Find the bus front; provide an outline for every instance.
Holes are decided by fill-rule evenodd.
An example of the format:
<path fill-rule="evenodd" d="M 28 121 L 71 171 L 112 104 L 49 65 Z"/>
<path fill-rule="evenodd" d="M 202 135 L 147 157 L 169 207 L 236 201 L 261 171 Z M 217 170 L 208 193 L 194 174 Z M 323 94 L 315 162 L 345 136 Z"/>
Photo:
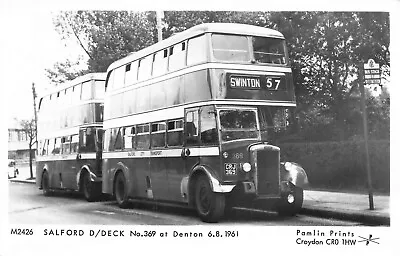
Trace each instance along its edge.
<path fill-rule="evenodd" d="M 265 30 L 272 35 L 246 34 L 231 34 L 215 33 L 211 34 L 211 62 L 215 63 L 214 68 L 210 69 L 211 85 L 213 96 L 217 103 L 215 107 L 220 145 L 221 165 L 219 169 L 220 183 L 228 186 L 233 184 L 233 188 L 227 197 L 227 205 L 238 205 L 265 206 L 267 201 L 274 202 L 272 206 L 284 215 L 294 215 L 301 209 L 303 200 L 303 186 L 308 183 L 305 171 L 298 165 L 294 163 L 281 163 L 280 156 L 280 148 L 275 145 L 277 135 L 283 134 L 290 122 L 290 116 L 296 104 L 291 70 L 284 38 L 279 32 L 272 30 Z"/>

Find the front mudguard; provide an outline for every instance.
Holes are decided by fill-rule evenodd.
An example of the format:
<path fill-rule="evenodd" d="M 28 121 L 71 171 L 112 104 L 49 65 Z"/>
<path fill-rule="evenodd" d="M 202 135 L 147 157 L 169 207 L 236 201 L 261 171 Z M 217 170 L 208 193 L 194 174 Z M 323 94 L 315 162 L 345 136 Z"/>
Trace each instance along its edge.
<path fill-rule="evenodd" d="M 189 202 L 189 205 L 193 205 L 194 201 L 194 195 L 196 180 L 199 175 L 205 175 L 210 182 L 210 186 L 212 191 L 216 193 L 228 193 L 232 191 L 236 185 L 230 184 L 221 184 L 212 171 L 212 169 L 206 166 L 198 165 L 190 172 L 188 176 L 183 177 L 181 181 L 181 195 L 184 202 Z"/>
<path fill-rule="evenodd" d="M 299 164 L 292 162 L 285 162 L 281 163 L 280 171 L 281 181 L 284 182 L 290 182 L 294 185 L 303 189 L 308 187 L 309 183 L 307 175 L 305 171 Z"/>
<path fill-rule="evenodd" d="M 90 166 L 89 165 L 85 165 L 83 166 L 82 166 L 78 173 L 77 172 L 75 179 L 76 177 L 76 185 L 79 192 L 81 189 L 81 183 L 84 171 L 85 173 L 86 171 L 89 175 L 90 181 L 93 182 L 98 183 L 102 181 L 101 177 L 99 177 L 92 171 Z"/>

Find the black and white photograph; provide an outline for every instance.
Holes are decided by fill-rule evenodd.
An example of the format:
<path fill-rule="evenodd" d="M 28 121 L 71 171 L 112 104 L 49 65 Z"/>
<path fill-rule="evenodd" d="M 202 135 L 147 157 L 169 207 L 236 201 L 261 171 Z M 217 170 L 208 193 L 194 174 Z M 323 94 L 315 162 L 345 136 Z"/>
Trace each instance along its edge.
<path fill-rule="evenodd" d="M 7 178 L 3 175 L 1 185 L 4 198 L 1 225 L 0 256 L 16 255 L 127 254 L 145 253 L 151 255 L 169 252 L 176 254 L 233 253 L 237 254 L 274 252 L 308 254 L 377 254 L 395 255 L 397 190 L 396 155 L 391 159 L 390 149 L 395 150 L 396 111 L 391 105 L 391 99 L 396 93 L 392 63 L 398 66 L 398 40 L 394 31 L 400 2 L 387 0 L 380 3 L 356 1 L 351 6 L 328 8 L 319 3 L 317 8 L 308 2 L 296 9 L 286 2 L 274 3 L 272 8 L 264 2 L 250 9 L 223 1 L 214 8 L 145 3 L 138 5 L 126 2 L 121 7 L 80 5 L 47 5 L 47 1 L 20 6 L 13 1 L 4 1 L 1 22 L 4 29 L 1 45 L 4 94 L 2 100 L 3 131 L 8 130 L 7 152 Z"/>

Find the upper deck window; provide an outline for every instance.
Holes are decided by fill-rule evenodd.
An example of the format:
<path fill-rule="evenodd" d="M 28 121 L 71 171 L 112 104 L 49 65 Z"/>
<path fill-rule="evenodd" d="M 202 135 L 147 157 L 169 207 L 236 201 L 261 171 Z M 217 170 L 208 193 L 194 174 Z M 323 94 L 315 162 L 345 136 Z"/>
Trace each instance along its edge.
<path fill-rule="evenodd" d="M 152 69 L 153 56 L 151 55 L 150 55 L 146 57 L 140 60 L 139 59 L 138 76 L 138 80 L 141 81 L 145 80 L 151 77 Z"/>
<path fill-rule="evenodd" d="M 248 38 L 246 36 L 232 35 L 216 34 L 212 34 L 212 44 L 214 57 L 219 60 L 227 61 L 244 62 L 248 62 L 251 60 L 250 57 L 248 42 Z"/>
<path fill-rule="evenodd" d="M 104 98 L 105 88 L 105 83 L 104 81 L 96 80 L 95 81 L 95 85 L 94 83 L 95 89 L 95 98 L 98 99 L 102 99 Z"/>
<path fill-rule="evenodd" d="M 139 61 L 133 61 L 135 62 L 130 63 L 125 66 L 125 85 L 129 86 L 130 85 L 137 81 L 138 62 Z"/>
<path fill-rule="evenodd" d="M 255 60 L 260 63 L 281 64 L 286 64 L 285 53 L 285 45 L 283 39 L 273 38 L 257 37 L 253 37 L 252 40 L 254 55 Z"/>
<path fill-rule="evenodd" d="M 173 71 L 183 68 L 185 66 L 186 52 L 186 42 L 182 42 L 182 43 L 174 45 L 175 46 L 170 47 L 169 64 L 169 70 L 170 72 Z"/>
<path fill-rule="evenodd" d="M 82 83 L 82 89 L 81 96 L 81 100 L 86 100 L 91 99 L 91 91 L 92 93 L 91 89 L 92 89 L 91 87 L 92 85 L 91 81 L 87 81 L 87 82 Z"/>
<path fill-rule="evenodd" d="M 213 34 L 212 37 L 212 41 L 213 55 L 216 60 L 232 62 L 250 62 L 254 63 L 286 65 L 287 61 L 285 47 L 285 42 L 283 39 L 275 38 L 251 36 L 239 35 Z M 249 45 L 250 41 L 252 45 Z"/>
<path fill-rule="evenodd" d="M 168 58 L 168 50 L 166 49 L 159 51 L 158 52 L 154 54 L 153 65 L 153 76 L 156 76 L 164 74 L 167 72 Z"/>
<path fill-rule="evenodd" d="M 114 89 L 120 88 L 124 87 L 125 83 L 125 66 L 123 66 L 116 68 L 114 71 L 114 79 L 113 83 Z"/>
<path fill-rule="evenodd" d="M 204 62 L 207 60 L 206 46 L 207 43 L 205 35 L 204 35 L 189 39 L 188 43 L 187 64 L 188 66 Z"/>

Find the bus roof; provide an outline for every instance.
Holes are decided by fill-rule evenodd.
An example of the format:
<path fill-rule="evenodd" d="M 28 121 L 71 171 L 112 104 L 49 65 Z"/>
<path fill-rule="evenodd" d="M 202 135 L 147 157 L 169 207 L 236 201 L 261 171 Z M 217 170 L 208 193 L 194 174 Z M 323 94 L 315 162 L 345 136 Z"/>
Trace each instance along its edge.
<path fill-rule="evenodd" d="M 68 81 L 60 85 L 45 91 L 40 97 L 41 98 L 42 98 L 49 95 L 63 90 L 68 88 L 86 81 L 93 80 L 106 80 L 106 73 L 89 73 L 84 75 L 83 75 L 76 78 L 70 81 Z"/>
<path fill-rule="evenodd" d="M 285 39 L 284 38 L 283 34 L 278 31 L 268 28 L 245 24 L 231 23 L 205 23 L 198 25 L 194 26 L 182 32 L 176 34 L 166 39 L 152 45 L 139 51 L 134 52 L 123 58 L 112 63 L 108 68 L 107 72 L 114 69 L 118 67 L 126 64 L 173 45 L 195 36 L 200 35 L 207 32 L 216 33 L 236 34 L 243 35 L 248 35 L 279 38 Z"/>

